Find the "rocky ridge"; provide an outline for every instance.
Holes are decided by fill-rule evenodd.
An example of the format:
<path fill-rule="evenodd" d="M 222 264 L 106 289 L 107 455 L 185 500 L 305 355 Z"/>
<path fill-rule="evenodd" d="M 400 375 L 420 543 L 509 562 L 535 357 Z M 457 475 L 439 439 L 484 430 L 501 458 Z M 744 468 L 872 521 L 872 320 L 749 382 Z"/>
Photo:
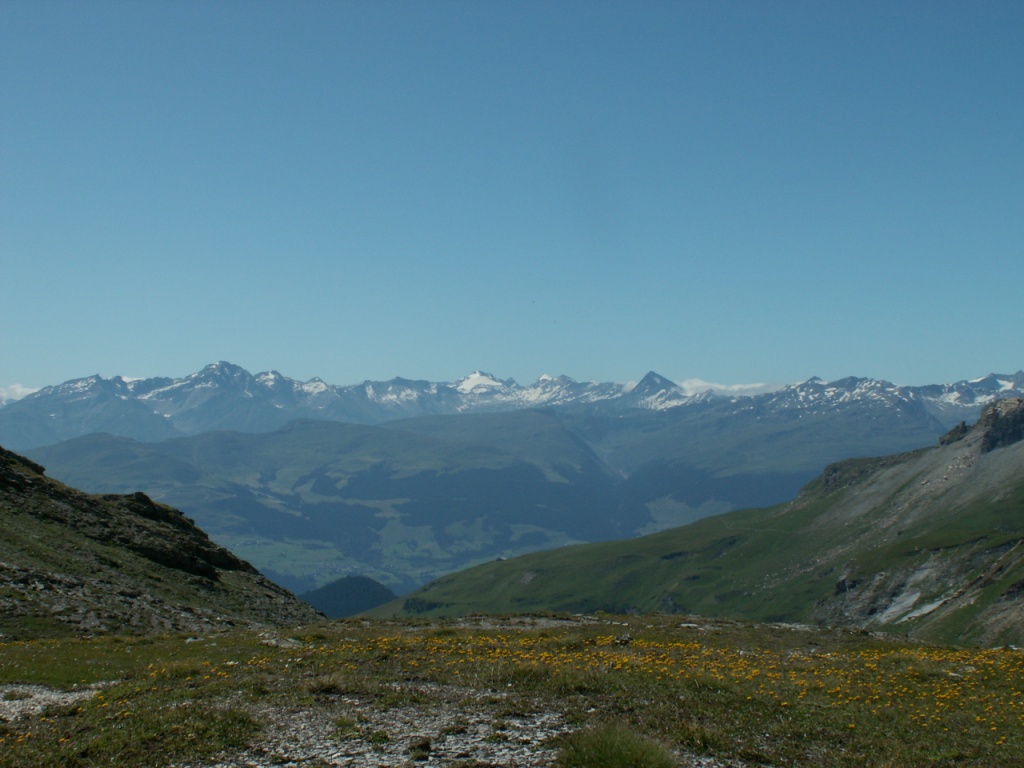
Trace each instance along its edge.
<path fill-rule="evenodd" d="M 42 466 L 0 447 L 0 520 L 6 535 L 0 543 L 0 634 L 7 637 L 59 634 L 136 633 L 179 631 L 199 632 L 233 623 L 282 624 L 316 619 L 318 612 L 260 575 L 255 568 L 214 543 L 179 511 L 138 493 L 130 495 L 87 495 L 46 477 Z"/>

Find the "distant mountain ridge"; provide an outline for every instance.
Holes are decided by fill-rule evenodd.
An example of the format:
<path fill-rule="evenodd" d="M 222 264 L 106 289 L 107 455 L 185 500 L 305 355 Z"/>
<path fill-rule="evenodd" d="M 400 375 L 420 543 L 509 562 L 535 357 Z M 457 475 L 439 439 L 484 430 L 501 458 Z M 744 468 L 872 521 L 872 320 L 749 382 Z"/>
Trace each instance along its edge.
<path fill-rule="evenodd" d="M 960 421 L 974 421 L 983 405 L 997 398 L 1024 396 L 1024 370 L 1011 375 L 993 374 L 977 379 L 941 385 L 901 386 L 874 379 L 850 377 L 828 383 L 816 377 L 763 395 L 721 396 L 712 391 L 690 395 L 679 385 L 652 371 L 634 385 L 576 381 L 566 376 L 543 376 L 528 387 L 478 371 L 450 384 L 400 378 L 341 386 L 328 384 L 316 377 L 302 383 L 274 371 L 253 374 L 234 364 L 219 361 L 183 378 L 105 379 L 97 375 L 48 386 L 21 399 L 0 405 L 0 441 L 15 450 L 26 450 L 98 432 L 151 441 L 215 431 L 270 432 L 298 418 L 372 424 L 424 416 L 503 411 L 541 407 L 594 409 L 598 411 L 645 410 L 662 412 L 704 404 L 715 399 L 738 410 L 803 413 L 820 412 L 855 401 L 871 401 L 901 409 L 918 408 L 936 420 L 938 432 Z"/>

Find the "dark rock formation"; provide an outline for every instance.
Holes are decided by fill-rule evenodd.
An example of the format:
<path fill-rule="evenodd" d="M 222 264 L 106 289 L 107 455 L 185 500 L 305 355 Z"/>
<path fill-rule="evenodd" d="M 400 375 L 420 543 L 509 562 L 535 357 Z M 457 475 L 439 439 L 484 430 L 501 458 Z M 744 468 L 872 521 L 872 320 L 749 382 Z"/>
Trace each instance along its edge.
<path fill-rule="evenodd" d="M 1011 398 L 996 401 L 985 407 L 977 423 L 977 427 L 984 431 L 981 447 L 982 453 L 986 453 L 995 449 L 1011 445 L 1024 439 L 1024 399 L 1018 398 Z"/>

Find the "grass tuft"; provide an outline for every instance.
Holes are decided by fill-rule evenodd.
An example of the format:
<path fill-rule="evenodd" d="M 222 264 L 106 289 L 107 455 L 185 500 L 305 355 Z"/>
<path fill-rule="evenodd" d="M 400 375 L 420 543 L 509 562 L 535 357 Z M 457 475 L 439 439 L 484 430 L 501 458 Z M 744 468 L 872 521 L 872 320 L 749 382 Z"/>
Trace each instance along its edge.
<path fill-rule="evenodd" d="M 676 764 L 672 754 L 664 745 L 639 733 L 622 723 L 613 722 L 576 732 L 567 737 L 558 755 L 556 765 L 560 768 L 671 768 Z"/>

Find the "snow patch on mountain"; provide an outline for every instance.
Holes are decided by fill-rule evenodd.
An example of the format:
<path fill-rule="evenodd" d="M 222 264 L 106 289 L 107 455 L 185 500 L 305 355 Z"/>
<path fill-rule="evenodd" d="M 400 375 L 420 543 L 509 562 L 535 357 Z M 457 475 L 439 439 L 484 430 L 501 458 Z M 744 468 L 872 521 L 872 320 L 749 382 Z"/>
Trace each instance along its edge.
<path fill-rule="evenodd" d="M 272 387 L 281 382 L 285 382 L 287 381 L 278 371 L 271 371 L 258 374 L 255 378 L 255 381 L 260 384 L 267 387 Z"/>
<path fill-rule="evenodd" d="M 457 382 L 455 386 L 458 391 L 465 394 L 476 393 L 482 390 L 499 389 L 503 389 L 507 386 L 506 382 L 500 381 L 490 374 L 478 371 L 475 371 Z"/>
<path fill-rule="evenodd" d="M 364 390 L 369 400 L 383 404 L 400 404 L 414 402 L 421 398 L 422 393 L 415 388 L 394 382 L 368 382 L 364 382 Z"/>
<path fill-rule="evenodd" d="M 328 391 L 328 385 L 319 378 L 314 378 L 299 385 L 299 390 L 305 394 L 316 395 Z"/>

